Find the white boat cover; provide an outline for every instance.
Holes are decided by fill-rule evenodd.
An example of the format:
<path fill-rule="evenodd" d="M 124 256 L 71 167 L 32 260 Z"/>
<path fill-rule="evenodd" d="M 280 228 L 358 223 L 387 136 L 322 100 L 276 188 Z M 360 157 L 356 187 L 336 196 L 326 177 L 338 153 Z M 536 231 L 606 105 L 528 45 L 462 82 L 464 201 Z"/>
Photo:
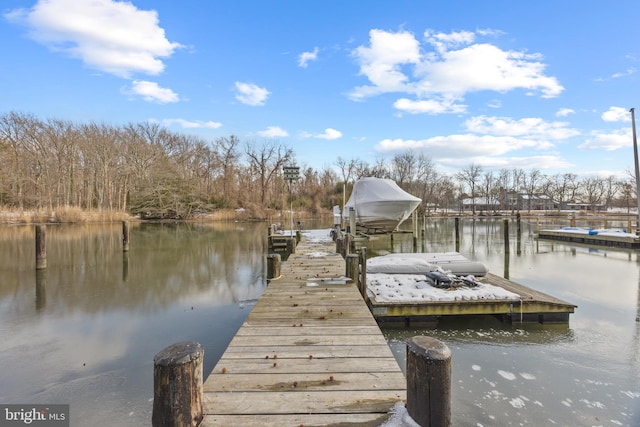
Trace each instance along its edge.
<path fill-rule="evenodd" d="M 364 227 L 379 228 L 388 231 L 392 231 L 401 223 L 409 217 L 414 210 L 418 207 L 422 200 L 402 190 L 393 180 L 370 177 L 356 181 L 351 195 L 343 210 L 343 217 L 348 220 L 350 208 L 354 208 L 356 215 L 356 223 Z"/>

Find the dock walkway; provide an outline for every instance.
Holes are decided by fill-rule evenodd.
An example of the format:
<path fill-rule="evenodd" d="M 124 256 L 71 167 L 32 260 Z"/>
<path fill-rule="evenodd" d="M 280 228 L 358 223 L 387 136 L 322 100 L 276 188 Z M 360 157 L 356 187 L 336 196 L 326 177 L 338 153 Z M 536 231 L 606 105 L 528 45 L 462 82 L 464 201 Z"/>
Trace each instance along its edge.
<path fill-rule="evenodd" d="M 204 383 L 204 419 L 200 426 L 258 426 L 265 427 L 339 425 L 378 426 L 388 419 L 388 412 L 396 403 L 406 399 L 406 380 L 377 324 L 354 283 L 345 279 L 345 261 L 335 253 L 335 245 L 331 243 L 311 243 L 303 239 L 282 267 L 282 277 L 271 282 Z"/>

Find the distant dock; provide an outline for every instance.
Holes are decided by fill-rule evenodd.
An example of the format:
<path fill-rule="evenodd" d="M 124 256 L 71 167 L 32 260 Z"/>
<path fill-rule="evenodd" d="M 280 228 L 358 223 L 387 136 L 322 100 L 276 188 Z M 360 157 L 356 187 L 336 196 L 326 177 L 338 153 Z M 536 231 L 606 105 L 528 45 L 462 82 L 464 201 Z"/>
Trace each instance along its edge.
<path fill-rule="evenodd" d="M 574 227 L 568 227 L 559 229 L 539 230 L 537 233 L 537 238 L 550 240 L 587 245 L 603 246 L 628 249 L 640 249 L 640 236 L 634 234 L 619 232 L 609 232 L 605 230 L 582 229 Z"/>

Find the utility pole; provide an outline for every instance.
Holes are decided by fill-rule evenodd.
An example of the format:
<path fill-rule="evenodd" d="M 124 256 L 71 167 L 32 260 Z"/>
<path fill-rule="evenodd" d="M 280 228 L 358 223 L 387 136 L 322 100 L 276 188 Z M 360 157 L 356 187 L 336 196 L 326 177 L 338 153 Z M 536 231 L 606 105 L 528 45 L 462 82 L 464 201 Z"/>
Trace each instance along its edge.
<path fill-rule="evenodd" d="M 635 120 L 635 112 L 634 114 L 635 107 L 630 109 L 632 120 L 632 128 L 633 142 L 634 156 L 635 168 L 636 190 L 637 205 L 636 232 L 637 234 L 640 233 L 640 169 L 639 164 L 637 142 Z"/>

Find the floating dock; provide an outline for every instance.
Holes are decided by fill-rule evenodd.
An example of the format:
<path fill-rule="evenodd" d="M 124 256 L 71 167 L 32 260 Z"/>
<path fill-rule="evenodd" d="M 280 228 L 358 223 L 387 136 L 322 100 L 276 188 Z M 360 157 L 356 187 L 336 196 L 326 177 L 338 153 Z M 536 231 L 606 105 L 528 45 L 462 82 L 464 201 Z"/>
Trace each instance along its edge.
<path fill-rule="evenodd" d="M 380 322 L 395 323 L 401 326 L 415 325 L 423 323 L 430 324 L 436 323 L 441 316 L 492 315 L 511 322 L 556 323 L 568 323 L 570 314 L 574 312 L 576 306 L 546 294 L 492 274 L 488 273 L 481 281 L 504 289 L 519 295 L 520 300 L 471 300 L 404 302 L 378 302 L 373 295 L 368 302 L 371 311 Z"/>
<path fill-rule="evenodd" d="M 636 249 L 640 248 L 640 236 L 635 235 L 628 233 L 613 233 L 601 232 L 597 230 L 585 230 L 580 232 L 574 228 L 565 230 L 561 229 L 553 230 L 539 230 L 537 233 L 537 238 L 589 245 L 604 246 L 631 249 Z"/>
<path fill-rule="evenodd" d="M 396 403 L 406 400 L 406 380 L 377 324 L 354 282 L 345 278 L 345 260 L 337 254 L 333 243 L 310 243 L 304 238 L 282 266 L 282 276 L 271 282 L 204 383 L 204 418 L 201 426 L 257 426 L 261 427 L 339 425 L 378 426 L 388 419 L 388 413 Z"/>

